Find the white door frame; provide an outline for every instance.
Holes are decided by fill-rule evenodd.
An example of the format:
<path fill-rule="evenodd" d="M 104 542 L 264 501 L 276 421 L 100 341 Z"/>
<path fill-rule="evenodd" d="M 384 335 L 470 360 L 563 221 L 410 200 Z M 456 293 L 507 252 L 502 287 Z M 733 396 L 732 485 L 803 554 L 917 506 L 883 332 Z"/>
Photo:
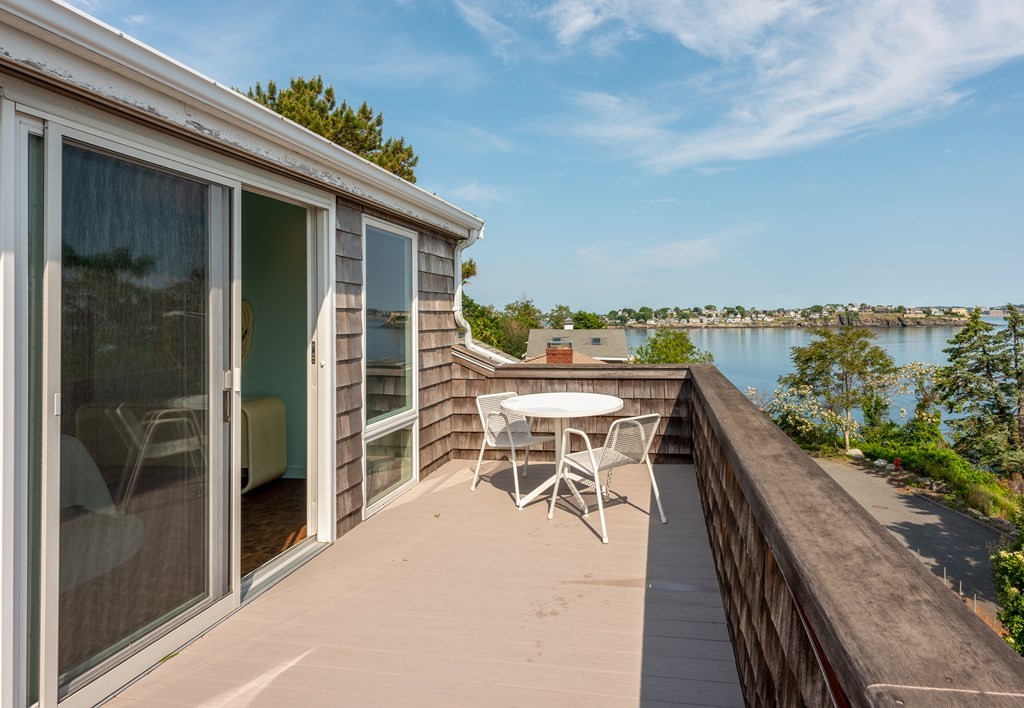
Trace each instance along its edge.
<path fill-rule="evenodd" d="M 302 207 L 306 209 L 307 361 L 307 516 L 312 534 L 304 541 L 256 569 L 241 581 L 241 599 L 243 603 L 292 570 L 336 538 L 335 499 L 335 366 L 335 241 L 330 225 L 335 223 L 336 201 L 334 197 L 311 199 L 307 190 L 248 174 L 238 194 L 240 216 L 241 191 L 255 193 L 279 201 Z M 241 260 L 243 223 L 239 225 L 233 250 L 233 312 L 240 312 L 243 274 Z M 233 577 L 240 577 L 241 519 L 239 502 L 233 519 L 234 557 L 239 566 L 233 570 Z M 240 458 L 232 467 L 237 476 L 234 488 L 242 489 Z M 233 327 L 233 334 L 237 339 L 232 350 L 241 352 L 240 327 Z M 240 425 L 233 427 L 234 449 L 240 449 Z M 234 376 L 237 382 L 241 381 L 240 356 Z M 241 404 L 240 387 L 237 400 Z"/>

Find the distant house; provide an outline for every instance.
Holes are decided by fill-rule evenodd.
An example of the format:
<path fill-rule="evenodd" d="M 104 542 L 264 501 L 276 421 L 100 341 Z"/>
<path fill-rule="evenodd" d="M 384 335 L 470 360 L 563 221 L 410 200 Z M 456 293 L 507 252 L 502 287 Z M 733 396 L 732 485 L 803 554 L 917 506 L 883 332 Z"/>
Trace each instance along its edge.
<path fill-rule="evenodd" d="M 604 362 L 625 362 L 628 358 L 625 331 L 621 329 L 601 329 L 595 330 L 571 329 L 531 329 L 526 354 L 526 360 L 544 356 L 549 345 L 563 346 L 570 345 L 574 351 Z"/>
<path fill-rule="evenodd" d="M 525 359 L 522 363 L 527 364 L 551 364 L 560 363 L 583 364 L 606 364 L 607 362 L 597 359 L 581 352 L 576 351 L 570 347 L 560 347 L 556 348 L 547 349 L 545 353 L 539 356 Z M 565 360 L 558 356 L 558 352 L 564 352 L 568 354 Z"/>

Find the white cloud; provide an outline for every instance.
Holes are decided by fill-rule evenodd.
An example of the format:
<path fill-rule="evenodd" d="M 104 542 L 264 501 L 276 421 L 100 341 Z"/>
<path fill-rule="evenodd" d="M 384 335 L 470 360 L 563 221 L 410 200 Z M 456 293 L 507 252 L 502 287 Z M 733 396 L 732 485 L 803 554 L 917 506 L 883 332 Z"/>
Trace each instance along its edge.
<path fill-rule="evenodd" d="M 445 133 L 445 138 L 453 142 L 457 141 L 460 146 L 477 154 L 488 154 L 496 152 L 505 153 L 512 153 L 521 147 L 505 135 L 486 130 L 480 127 L 452 120 L 443 121 L 451 130 Z"/>
<path fill-rule="evenodd" d="M 679 117 L 679 113 L 671 109 L 665 112 L 660 112 L 644 102 L 600 92 L 578 92 L 567 97 L 576 109 L 576 114 L 539 124 L 541 129 L 562 134 L 567 132 L 577 138 L 615 148 L 639 156 L 664 145 L 672 136 L 668 126 Z"/>
<path fill-rule="evenodd" d="M 995 0 L 964 0 L 941 4 L 926 0 L 852 0 L 827 4 L 806 0 L 559 0 L 545 14 L 553 38 L 564 48 L 608 53 L 608 46 L 653 35 L 668 36 L 682 47 L 714 61 L 718 68 L 692 80 L 678 82 L 667 97 L 660 86 L 657 103 L 641 97 L 605 94 L 579 94 L 573 97 L 577 113 L 566 125 L 576 138 L 610 146 L 656 170 L 667 171 L 714 161 L 754 159 L 811 147 L 842 136 L 855 135 L 916 121 L 960 103 L 969 93 L 962 83 L 1024 54 L 1024 3 Z M 703 125 L 693 125 L 694 117 L 671 107 L 691 104 L 700 82 L 715 101 L 702 106 Z"/>
<path fill-rule="evenodd" d="M 675 198 L 653 198 L 638 201 L 634 207 L 622 212 L 624 214 L 634 214 L 655 208 L 676 206 L 685 203 Z"/>
<path fill-rule="evenodd" d="M 516 48 L 520 43 L 521 39 L 517 32 L 507 25 L 495 18 L 493 14 L 483 7 L 463 0 L 452 0 L 461 17 L 490 43 L 492 52 L 500 58 L 510 60 L 516 57 Z"/>
<path fill-rule="evenodd" d="M 744 227 L 709 235 L 642 245 L 633 242 L 619 241 L 592 245 L 578 251 L 578 257 L 595 267 L 605 267 L 626 270 L 663 270 L 674 271 L 697 268 L 724 259 L 733 249 L 737 243 L 761 229 L 753 227 Z"/>
<path fill-rule="evenodd" d="M 438 81 L 455 90 L 467 90 L 479 84 L 481 76 L 472 60 L 464 56 L 434 52 L 409 46 L 399 39 L 384 49 L 376 49 L 358 53 L 359 60 L 345 65 L 345 73 L 359 81 L 380 82 L 395 80 L 406 82 Z"/>
<path fill-rule="evenodd" d="M 68 4 L 83 11 L 95 15 L 102 9 L 101 3 L 96 0 L 66 0 Z"/>
<path fill-rule="evenodd" d="M 716 165 L 718 166 L 704 166 L 694 167 L 693 171 L 703 176 L 711 176 L 722 173 L 734 171 L 736 168 L 732 166 Z"/>
<path fill-rule="evenodd" d="M 509 197 L 510 188 L 505 187 L 482 185 L 475 181 L 450 190 L 450 195 L 454 201 L 479 204 L 507 201 Z"/>

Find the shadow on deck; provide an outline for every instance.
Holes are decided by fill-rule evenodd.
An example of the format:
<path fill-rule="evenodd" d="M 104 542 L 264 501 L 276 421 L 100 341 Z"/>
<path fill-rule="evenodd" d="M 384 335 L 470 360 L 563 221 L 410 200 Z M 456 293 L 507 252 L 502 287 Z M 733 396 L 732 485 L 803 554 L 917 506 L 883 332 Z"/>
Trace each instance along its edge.
<path fill-rule="evenodd" d="M 604 546 L 594 528 L 598 515 L 583 520 L 565 497 L 549 522 L 545 496 L 518 512 L 511 501 L 512 474 L 506 462 L 484 462 L 485 478 L 474 493 L 469 492 L 473 463 L 462 460 L 446 464 L 397 501 L 113 699 L 114 706 L 339 705 L 409 706 L 554 705 L 625 706 L 670 704 L 740 706 L 743 701 L 692 466 L 659 464 L 655 469 L 669 521 L 665 526 L 647 513 L 653 502 L 645 469 L 638 466 L 617 471 L 607 515 L 610 545 Z M 552 473 L 551 463 L 534 464 L 522 488 L 528 489 Z"/>

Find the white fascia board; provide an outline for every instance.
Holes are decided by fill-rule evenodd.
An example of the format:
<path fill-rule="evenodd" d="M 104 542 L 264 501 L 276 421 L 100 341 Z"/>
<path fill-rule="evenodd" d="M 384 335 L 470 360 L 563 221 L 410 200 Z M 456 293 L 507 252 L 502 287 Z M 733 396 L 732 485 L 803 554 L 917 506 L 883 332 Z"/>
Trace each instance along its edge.
<path fill-rule="evenodd" d="M 312 180 L 337 193 L 351 195 L 465 239 L 483 227 L 483 220 L 392 174 L 207 77 L 69 6 L 50 0 L 5 0 L 0 9 L 0 63 L 14 64 L 58 84 L 64 84 L 153 119 Z"/>

